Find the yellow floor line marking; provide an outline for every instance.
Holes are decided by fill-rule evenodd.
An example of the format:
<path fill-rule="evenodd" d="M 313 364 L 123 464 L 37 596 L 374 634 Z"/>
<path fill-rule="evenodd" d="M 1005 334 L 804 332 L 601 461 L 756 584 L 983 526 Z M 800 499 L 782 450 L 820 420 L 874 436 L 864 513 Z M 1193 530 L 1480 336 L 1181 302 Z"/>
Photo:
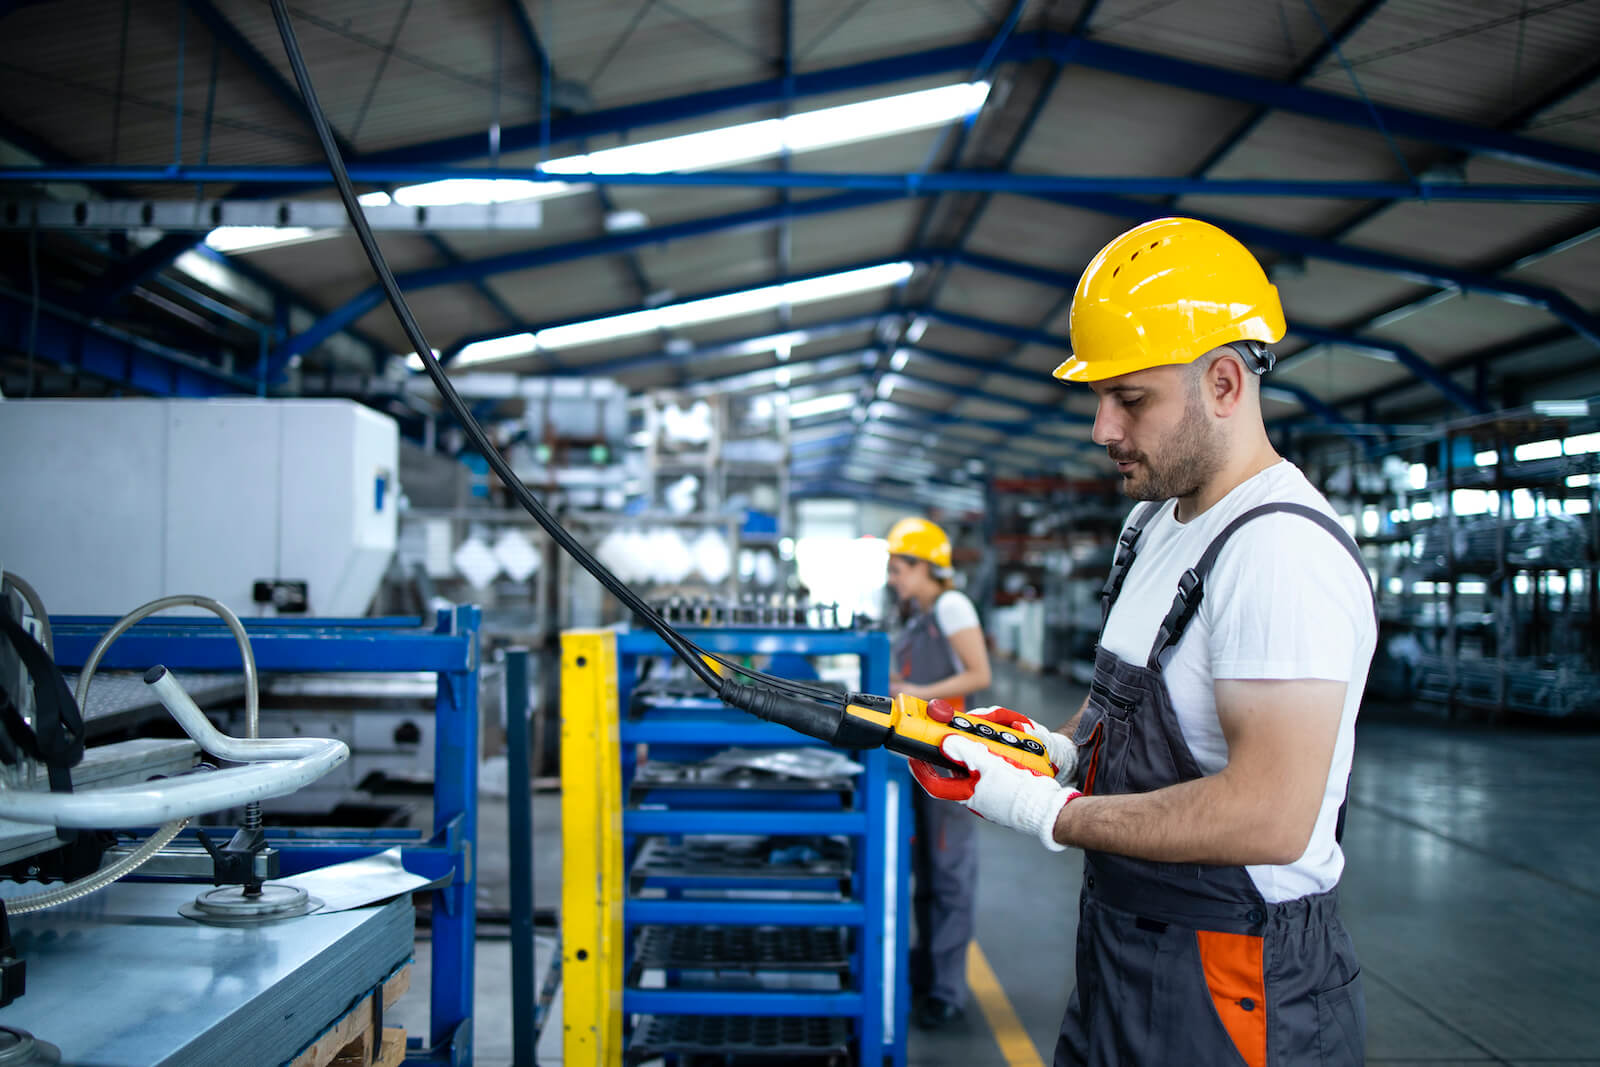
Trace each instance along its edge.
<path fill-rule="evenodd" d="M 1044 1062 L 1027 1034 L 982 950 L 975 940 L 970 942 L 967 961 L 967 979 L 982 1012 L 995 1037 L 1001 1052 L 1008 1067 L 1044 1067 Z"/>

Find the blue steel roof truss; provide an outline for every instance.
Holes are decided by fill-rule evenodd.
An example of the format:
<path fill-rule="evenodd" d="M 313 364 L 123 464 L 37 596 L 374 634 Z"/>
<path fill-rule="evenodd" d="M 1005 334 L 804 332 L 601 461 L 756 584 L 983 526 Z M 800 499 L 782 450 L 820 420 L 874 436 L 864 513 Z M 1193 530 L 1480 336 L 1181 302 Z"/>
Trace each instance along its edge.
<path fill-rule="evenodd" d="M 1056 64 L 1075 63 L 1145 80 L 1258 104 L 1251 118 L 1208 155 L 1190 176 L 1200 178 L 1244 137 L 1266 112 L 1279 109 L 1350 125 L 1371 126 L 1370 112 L 1357 101 L 1295 84 L 1379 7 L 1371 1 L 1356 9 L 1325 44 L 1300 64 L 1290 84 L 1084 38 L 1093 4 L 1086 5 L 1075 31 L 1011 34 L 1023 4 L 1016 4 L 1001 31 L 989 39 L 821 71 L 793 73 L 792 28 L 785 21 L 779 76 L 751 84 L 579 115 L 542 115 L 539 122 L 501 131 L 502 151 L 693 118 L 763 102 L 788 107 L 799 98 L 944 73 L 984 71 L 991 65 L 1047 58 Z M 409 287 L 481 282 L 495 273 L 598 255 L 625 254 L 648 244 L 751 227 L 779 227 L 780 274 L 786 274 L 788 241 L 782 235 L 796 215 L 814 215 L 898 199 L 902 193 L 880 189 L 836 195 L 763 209 L 476 261 L 450 263 L 402 279 Z M 1450 290 L 1477 291 L 1545 309 L 1582 336 L 1600 345 L 1600 319 L 1559 291 L 1293 233 L 1219 220 L 1256 246 L 1382 271 Z M 1376 108 L 1392 133 L 1464 153 L 1479 153 L 1590 177 L 1600 175 L 1600 153 L 1395 108 Z M 1298 325 L 1294 331 L 1316 342 L 1382 348 L 1463 409 L 1482 404 L 1405 347 L 1361 337 L 1353 332 Z M 292 89 L 207 0 L 199 0 L 190 8 L 276 99 L 299 110 Z M 445 163 L 483 154 L 483 137 L 476 134 L 355 157 L 359 163 Z M 375 305 L 366 292 L 277 348 L 272 369 L 344 329 Z M 1154 215 L 1148 203 L 1111 195 L 1066 192 L 1029 195 L 1128 219 Z M 1600 63 L 1578 72 L 1506 124 L 1520 126 L 1540 110 L 1592 84 Z M 962 256 L 960 246 L 978 218 L 974 211 L 948 263 L 958 262 L 1051 284 L 1031 268 Z M 1064 308 L 1062 302 L 1034 329 L 984 322 L 985 332 L 1006 333 L 1018 344 L 1063 342 L 1042 328 Z M 100 295 L 104 301 L 160 265 L 154 252 L 135 257 Z M 518 2 L 507 0 L 548 86 L 551 64 Z M 930 302 L 925 307 L 907 310 L 970 326 Z M 60 155 L 33 150 L 48 163 L 68 164 Z M 1024 127 L 1007 157 L 1008 164 L 1027 134 Z M 21 130 L 14 139 L 29 148 Z M 1308 409 L 1319 402 L 1307 393 Z"/>

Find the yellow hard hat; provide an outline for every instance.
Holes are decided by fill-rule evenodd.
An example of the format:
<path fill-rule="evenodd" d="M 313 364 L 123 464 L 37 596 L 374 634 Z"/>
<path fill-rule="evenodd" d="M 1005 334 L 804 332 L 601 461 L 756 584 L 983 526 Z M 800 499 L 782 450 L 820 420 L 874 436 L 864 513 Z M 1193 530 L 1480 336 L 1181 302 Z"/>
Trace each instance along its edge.
<path fill-rule="evenodd" d="M 890 554 L 910 557 L 926 561 L 938 572 L 949 572 L 952 561 L 951 541 L 943 529 L 930 521 L 917 517 L 907 517 L 898 521 L 890 530 L 887 539 Z"/>
<path fill-rule="evenodd" d="M 1216 226 L 1194 219 L 1172 217 L 1147 222 L 1124 233 L 1105 246 L 1088 265 L 1076 289 L 1070 315 L 1071 357 L 1054 369 L 1055 378 L 1080 382 L 1096 381 L 1159 366 L 1188 363 L 1224 344 L 1249 340 L 1271 345 L 1285 336 L 1286 327 L 1279 295 L 1252 254 L 1237 240 Z"/>

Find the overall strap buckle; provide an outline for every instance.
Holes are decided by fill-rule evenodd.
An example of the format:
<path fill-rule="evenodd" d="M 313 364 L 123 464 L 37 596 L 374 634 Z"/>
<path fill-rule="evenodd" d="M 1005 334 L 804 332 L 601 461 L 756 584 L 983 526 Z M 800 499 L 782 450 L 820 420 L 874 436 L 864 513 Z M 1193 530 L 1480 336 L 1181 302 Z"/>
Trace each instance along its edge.
<path fill-rule="evenodd" d="M 1102 632 L 1129 571 L 1137 556 L 1137 545 L 1144 527 L 1160 507 L 1160 503 L 1149 503 L 1136 510 L 1128 525 L 1119 536 L 1111 567 L 1101 593 L 1102 619 L 1101 626 Z"/>
<path fill-rule="evenodd" d="M 1158 630 L 1148 663 L 1150 669 L 1158 669 L 1161 655 L 1180 640 L 1199 607 L 1204 594 L 1204 579 L 1196 568 L 1191 567 L 1184 572 L 1178 583 L 1178 591 Z"/>

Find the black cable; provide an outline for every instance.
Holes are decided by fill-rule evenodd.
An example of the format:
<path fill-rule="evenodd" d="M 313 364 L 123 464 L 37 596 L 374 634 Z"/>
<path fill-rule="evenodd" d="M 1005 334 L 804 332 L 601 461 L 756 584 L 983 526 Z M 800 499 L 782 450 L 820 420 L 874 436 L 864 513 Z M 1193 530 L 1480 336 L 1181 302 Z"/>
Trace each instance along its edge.
<path fill-rule="evenodd" d="M 562 548 L 626 606 L 643 619 L 713 692 L 722 693 L 725 681 L 702 657 L 702 651 L 663 620 L 648 603 L 607 569 L 567 531 L 521 481 L 485 433 L 454 388 L 410 310 L 364 216 L 306 68 L 284 0 L 270 0 L 275 21 L 297 83 L 340 196 L 358 238 L 411 345 L 439 393 L 471 441 L 519 503 Z"/>

